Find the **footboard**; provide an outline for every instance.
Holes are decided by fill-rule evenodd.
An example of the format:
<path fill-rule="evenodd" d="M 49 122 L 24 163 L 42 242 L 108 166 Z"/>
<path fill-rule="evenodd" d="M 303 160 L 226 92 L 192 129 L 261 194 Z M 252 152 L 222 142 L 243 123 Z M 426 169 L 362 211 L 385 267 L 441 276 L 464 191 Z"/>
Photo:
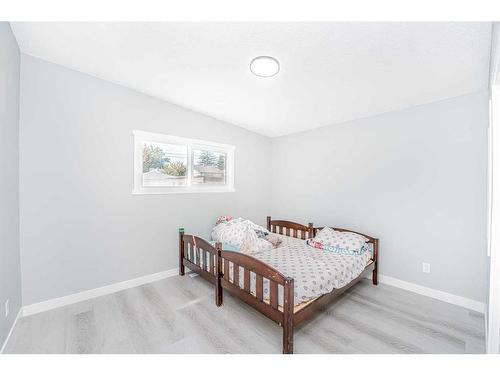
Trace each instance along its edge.
<path fill-rule="evenodd" d="M 185 274 L 185 266 L 197 273 L 205 279 L 214 284 L 216 284 L 217 275 L 216 271 L 217 257 L 217 249 L 221 248 L 221 244 L 216 244 L 215 247 L 203 239 L 196 236 L 185 234 L 183 229 L 179 229 L 179 273 L 181 276 Z"/>
<path fill-rule="evenodd" d="M 283 354 L 293 353 L 293 319 L 294 297 L 294 281 L 263 262 L 250 256 L 241 253 L 218 250 L 218 259 L 216 271 L 219 276 L 216 280 L 216 300 L 219 307 L 223 302 L 223 290 L 226 290 L 283 327 Z M 282 298 L 280 298 L 280 288 L 282 288 Z M 268 291 L 264 293 L 266 284 Z"/>

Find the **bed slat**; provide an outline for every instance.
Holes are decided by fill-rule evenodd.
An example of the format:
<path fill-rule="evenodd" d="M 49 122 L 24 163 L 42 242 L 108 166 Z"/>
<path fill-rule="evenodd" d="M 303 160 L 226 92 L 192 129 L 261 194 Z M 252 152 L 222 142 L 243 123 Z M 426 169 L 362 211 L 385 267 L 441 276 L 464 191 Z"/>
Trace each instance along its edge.
<path fill-rule="evenodd" d="M 270 304 L 272 308 L 277 309 L 278 309 L 278 284 L 275 282 L 271 280 L 270 281 Z"/>
<path fill-rule="evenodd" d="M 239 265 L 235 263 L 233 263 L 233 284 L 235 284 L 238 288 L 240 287 L 239 278 Z"/>
<path fill-rule="evenodd" d="M 250 293 L 250 272 L 248 269 L 244 268 L 244 290 L 248 293 Z"/>
<path fill-rule="evenodd" d="M 203 264 L 203 269 L 207 271 L 208 272 L 210 272 L 209 258 L 209 254 L 204 248 L 203 251 L 203 258 L 202 256 Z"/>
<path fill-rule="evenodd" d="M 256 274 L 256 296 L 259 301 L 263 301 L 263 276 L 258 274 Z"/>
<path fill-rule="evenodd" d="M 224 276 L 223 274 L 224 279 L 228 280 L 229 282 L 229 261 L 226 259 L 224 259 L 223 262 Z"/>

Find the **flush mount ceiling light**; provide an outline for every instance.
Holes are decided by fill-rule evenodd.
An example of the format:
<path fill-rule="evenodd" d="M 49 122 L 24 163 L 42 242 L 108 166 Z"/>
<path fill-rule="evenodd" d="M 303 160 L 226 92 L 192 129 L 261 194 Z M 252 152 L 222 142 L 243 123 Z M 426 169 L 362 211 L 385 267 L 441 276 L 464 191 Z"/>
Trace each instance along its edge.
<path fill-rule="evenodd" d="M 280 65 L 277 59 L 269 56 L 258 56 L 251 61 L 250 65 L 250 69 L 253 74 L 260 77 L 271 77 L 277 74 L 280 70 Z"/>

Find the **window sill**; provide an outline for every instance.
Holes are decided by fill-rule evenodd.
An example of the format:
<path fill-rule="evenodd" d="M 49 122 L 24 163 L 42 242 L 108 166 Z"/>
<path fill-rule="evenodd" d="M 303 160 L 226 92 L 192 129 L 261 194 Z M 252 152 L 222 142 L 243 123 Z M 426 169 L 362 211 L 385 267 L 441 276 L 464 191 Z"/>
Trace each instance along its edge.
<path fill-rule="evenodd" d="M 136 189 L 132 190 L 132 195 L 152 195 L 175 194 L 187 194 L 210 193 L 231 193 L 235 192 L 234 186 L 231 188 L 172 188 L 168 189 L 164 188 L 144 188 Z"/>

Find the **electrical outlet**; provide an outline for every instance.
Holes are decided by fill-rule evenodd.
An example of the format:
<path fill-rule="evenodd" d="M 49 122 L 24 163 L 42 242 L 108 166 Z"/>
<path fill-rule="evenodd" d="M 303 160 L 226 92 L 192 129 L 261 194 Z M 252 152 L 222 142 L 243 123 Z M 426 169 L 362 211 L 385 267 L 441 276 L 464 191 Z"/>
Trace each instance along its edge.
<path fill-rule="evenodd" d="M 432 272 L 430 270 L 430 265 L 431 264 L 423 262 L 425 263 L 422 263 L 422 270 L 424 273 L 428 273 Z"/>
<path fill-rule="evenodd" d="M 6 318 L 9 314 L 10 308 L 9 304 L 9 300 L 8 298 L 5 302 L 5 316 Z"/>

